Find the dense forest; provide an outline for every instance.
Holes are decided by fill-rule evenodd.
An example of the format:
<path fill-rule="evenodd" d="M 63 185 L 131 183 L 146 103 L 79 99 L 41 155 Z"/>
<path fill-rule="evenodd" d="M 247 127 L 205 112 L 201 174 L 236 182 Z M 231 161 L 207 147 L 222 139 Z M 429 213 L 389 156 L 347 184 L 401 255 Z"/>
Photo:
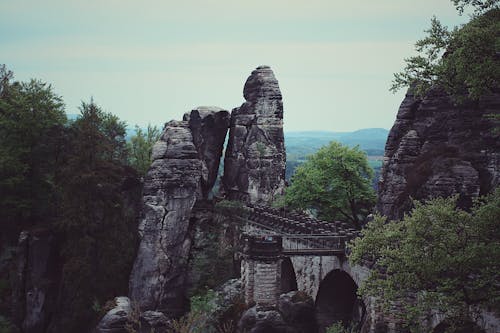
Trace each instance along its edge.
<path fill-rule="evenodd" d="M 92 99 L 88 102 L 82 102 L 79 116 L 73 120 L 67 119 L 62 98 L 56 94 L 51 86 L 38 80 L 26 82 L 13 81 L 13 74 L 3 64 L 0 68 L 1 85 L 0 90 L 0 199 L 1 243 L 2 258 L 0 287 L 2 328 L 9 326 L 6 317 L 22 318 L 24 305 L 9 306 L 17 301 L 10 297 L 16 288 L 14 276 L 16 272 L 11 260 L 21 231 L 26 230 L 33 235 L 42 235 L 47 231 L 55 237 L 61 258 L 57 258 L 52 277 L 61 276 L 60 291 L 54 291 L 57 281 L 47 281 L 51 286 L 46 287 L 53 295 L 55 306 L 63 316 L 58 331 L 75 332 L 85 329 L 81 323 L 92 324 L 105 302 L 114 296 L 127 291 L 129 273 L 135 256 L 138 204 L 141 193 L 140 177 L 149 165 L 152 145 L 159 136 L 158 129 L 150 127 L 144 132 L 139 129 L 129 142 L 125 141 L 126 125 L 114 115 L 104 112 Z"/>

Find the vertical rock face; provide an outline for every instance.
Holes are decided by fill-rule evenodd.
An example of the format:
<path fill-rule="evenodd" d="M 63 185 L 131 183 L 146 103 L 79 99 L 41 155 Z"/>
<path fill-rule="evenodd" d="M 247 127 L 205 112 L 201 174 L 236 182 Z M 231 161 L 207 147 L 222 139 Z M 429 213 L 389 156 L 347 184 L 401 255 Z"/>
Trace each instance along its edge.
<path fill-rule="evenodd" d="M 232 110 L 229 140 L 224 162 L 224 176 L 222 182 L 222 192 L 229 200 L 240 200 L 250 203 L 269 203 L 277 196 L 283 193 L 285 185 L 285 162 L 286 158 L 283 133 L 283 107 L 282 98 L 278 83 L 271 69 L 266 66 L 261 66 L 254 70 L 246 82 L 244 88 L 244 96 L 247 102 Z"/>
<path fill-rule="evenodd" d="M 500 94 L 493 94 L 484 98 L 477 103 L 460 106 L 454 105 L 447 95 L 441 91 L 435 89 L 422 99 L 415 98 L 409 91 L 401 104 L 396 121 L 391 130 L 386 144 L 385 153 L 378 193 L 378 211 L 392 219 L 399 219 L 411 206 L 411 198 L 422 199 L 460 194 L 459 203 L 462 207 L 469 207 L 473 198 L 487 193 L 500 184 L 500 140 L 497 123 L 487 115 L 493 114 L 500 115 Z"/>
<path fill-rule="evenodd" d="M 30 231 L 24 231 L 20 234 L 18 247 L 17 266 L 17 275 L 14 286 L 13 308 L 16 322 L 25 332 L 29 333 L 44 332 L 47 328 L 56 310 L 57 288 L 60 270 L 58 265 L 59 257 L 58 243 L 55 236 L 48 230 Z"/>
<path fill-rule="evenodd" d="M 171 121 L 166 124 L 160 140 L 153 147 L 153 162 L 145 178 L 143 193 L 143 216 L 139 226 L 139 232 L 141 241 L 130 279 L 129 292 L 132 301 L 137 303 L 142 310 L 158 310 L 174 317 L 184 312 L 187 263 L 192 242 L 189 231 L 192 210 L 197 200 L 206 198 L 215 180 L 228 123 L 228 111 L 203 109 L 194 110 L 184 116 L 185 121 Z"/>
<path fill-rule="evenodd" d="M 183 120 L 187 121 L 193 138 L 193 142 L 196 147 L 202 162 L 202 181 L 201 185 L 202 197 L 206 199 L 214 185 L 216 180 L 224 143 L 230 121 L 230 113 L 217 107 L 199 107 L 184 115 Z"/>

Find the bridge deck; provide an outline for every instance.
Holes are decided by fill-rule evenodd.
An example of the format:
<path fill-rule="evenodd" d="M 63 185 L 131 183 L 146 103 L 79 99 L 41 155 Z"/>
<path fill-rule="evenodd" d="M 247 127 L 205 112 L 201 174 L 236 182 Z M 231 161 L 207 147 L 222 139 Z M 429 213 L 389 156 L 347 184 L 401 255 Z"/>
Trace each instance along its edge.
<path fill-rule="evenodd" d="M 282 237 L 283 241 L 283 255 L 288 256 L 345 256 L 346 243 L 351 239 L 355 238 L 359 234 L 357 230 L 349 227 L 344 222 L 328 222 L 319 220 L 294 213 L 285 214 L 274 208 L 260 206 L 246 207 L 246 215 L 237 217 L 247 225 L 255 227 L 263 236 L 267 235 L 271 232 Z"/>

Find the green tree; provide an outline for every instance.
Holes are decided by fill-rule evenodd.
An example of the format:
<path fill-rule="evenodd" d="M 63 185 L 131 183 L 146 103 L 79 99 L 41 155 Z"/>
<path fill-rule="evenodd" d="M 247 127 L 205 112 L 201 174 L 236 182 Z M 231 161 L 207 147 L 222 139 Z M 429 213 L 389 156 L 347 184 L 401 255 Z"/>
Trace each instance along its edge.
<path fill-rule="evenodd" d="M 478 201 L 470 213 L 456 208 L 457 197 L 433 199 L 424 203 L 415 203 L 415 208 L 400 221 L 392 221 L 388 224 L 384 217 L 378 216 L 362 231 L 362 237 L 355 240 L 351 246 L 352 252 L 349 259 L 352 264 L 372 264 L 371 276 L 362 284 L 360 291 L 362 295 L 375 297 L 388 312 L 392 304 L 402 304 L 398 311 L 411 330 L 417 332 L 425 329 L 421 326 L 422 320 L 434 310 L 442 314 L 457 326 L 465 325 L 476 318 L 477 310 L 489 308 L 495 311 L 500 311 L 500 285 L 498 284 L 500 268 L 500 189 Z"/>
<path fill-rule="evenodd" d="M 139 201 L 139 186 L 128 186 L 127 182 L 135 180 L 138 185 L 137 175 L 132 168 L 125 165 L 121 158 L 125 132 L 123 123 L 115 116 L 103 112 L 92 100 L 90 103 L 82 103 L 80 116 L 68 129 L 66 157 L 59 180 L 60 192 L 60 208 L 57 225 L 59 232 L 64 234 L 62 248 L 62 285 L 60 298 L 61 316 L 60 331 L 69 332 L 81 332 L 87 330 L 96 315 L 92 308 L 94 303 L 104 304 L 106 300 L 127 291 L 128 277 L 135 254 L 136 242 L 136 216 L 133 207 L 134 203 Z"/>
<path fill-rule="evenodd" d="M 2 198 L 0 202 L 0 219 L 4 227 L 19 230 L 35 223 L 43 223 L 49 221 L 54 213 L 54 197 L 56 189 L 54 180 L 57 172 L 58 161 L 60 157 L 60 147 L 63 130 L 66 119 L 62 99 L 54 93 L 51 86 L 37 80 L 10 83 L 11 73 L 3 67 L 0 70 L 2 78 L 0 104 L 0 167 L 0 191 Z"/>
<path fill-rule="evenodd" d="M 131 138 L 127 145 L 129 154 L 129 161 L 130 165 L 136 169 L 141 175 L 145 175 L 152 162 L 152 149 L 155 142 L 159 140 L 160 136 L 160 130 L 155 126 L 148 125 L 147 129 L 148 130 L 144 131 L 138 126 L 135 127 L 135 135 L 131 137 Z"/>
<path fill-rule="evenodd" d="M 292 208 L 314 210 L 319 218 L 328 220 L 341 219 L 352 223 L 355 227 L 359 228 L 363 220 L 373 207 L 376 197 L 371 185 L 373 173 L 367 162 L 366 154 L 357 147 L 350 148 L 337 142 L 333 142 L 319 150 L 316 154 L 309 156 L 307 161 L 296 169 L 295 173 L 291 180 L 291 185 L 286 189 L 285 199 L 286 205 Z"/>
<path fill-rule="evenodd" d="M 499 1 L 497 0 L 452 0 L 453 3 L 461 15 L 463 13 L 465 8 L 468 7 L 473 7 L 473 8 L 476 13 L 480 13 L 491 8 L 499 7 L 498 6 Z"/>
<path fill-rule="evenodd" d="M 405 59 L 406 65 L 403 71 L 395 74 L 391 89 L 394 92 L 402 88 L 411 87 L 418 96 L 422 96 L 434 87 L 441 87 L 454 98 L 457 103 L 461 103 L 468 99 L 477 100 L 483 95 L 491 92 L 498 88 L 500 73 L 500 64 L 498 60 L 498 54 L 500 50 L 500 12 L 498 0 L 488 0 L 484 1 L 474 0 L 453 0 L 458 10 L 462 12 L 465 6 L 472 5 L 476 10 L 476 16 L 467 24 L 450 30 L 441 24 L 437 18 L 432 18 L 430 29 L 426 30 L 427 36 L 414 44 L 419 55 Z"/>

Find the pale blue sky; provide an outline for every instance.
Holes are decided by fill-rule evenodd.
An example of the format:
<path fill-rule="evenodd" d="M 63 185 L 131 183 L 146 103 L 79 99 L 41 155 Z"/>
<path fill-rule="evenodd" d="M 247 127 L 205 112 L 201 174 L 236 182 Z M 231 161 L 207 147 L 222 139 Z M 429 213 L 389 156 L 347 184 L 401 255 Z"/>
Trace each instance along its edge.
<path fill-rule="evenodd" d="M 180 119 L 183 113 L 199 105 L 216 105 L 230 110 L 243 102 L 242 90 L 244 82 L 252 70 L 260 64 L 270 65 L 278 78 L 284 99 L 285 130 L 319 130 L 346 131 L 369 127 L 391 128 L 404 91 L 394 95 L 388 91 L 393 73 L 403 68 L 403 58 L 413 54 L 413 44 L 429 25 L 430 19 L 434 14 L 448 25 L 466 22 L 467 16 L 459 17 L 449 0 L 375 0 L 353 1 L 321 0 L 255 0 L 251 1 L 229 0 L 90 0 L 82 1 L 60 0 L 0 0 L 0 61 L 14 71 L 16 80 L 39 78 L 52 84 L 56 92 L 64 97 L 67 113 L 77 113 L 81 100 L 87 100 L 92 96 L 104 109 L 117 115 L 131 125 L 152 123 L 160 125 L 171 119 Z"/>

